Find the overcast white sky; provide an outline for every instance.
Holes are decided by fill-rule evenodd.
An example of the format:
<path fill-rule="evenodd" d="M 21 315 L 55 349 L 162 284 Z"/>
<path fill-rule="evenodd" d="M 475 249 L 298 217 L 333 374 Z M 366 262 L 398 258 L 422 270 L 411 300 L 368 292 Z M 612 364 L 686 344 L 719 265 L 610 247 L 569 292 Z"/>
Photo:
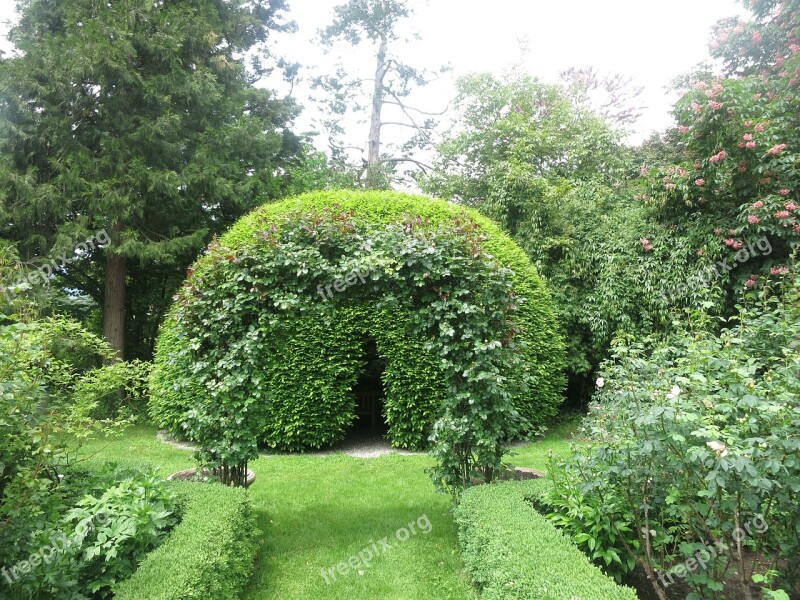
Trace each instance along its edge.
<path fill-rule="evenodd" d="M 491 4 L 481 0 L 418 0 L 413 25 L 423 38 L 403 50 L 402 54 L 410 64 L 433 67 L 448 63 L 454 67 L 453 77 L 480 70 L 500 74 L 521 59 L 519 39 L 528 38 L 530 53 L 524 63 L 529 73 L 547 81 L 555 81 L 560 72 L 571 67 L 595 67 L 602 72 L 630 75 L 645 90 L 641 101 L 648 107 L 637 125 L 632 141 L 646 138 L 651 131 L 664 129 L 672 123 L 669 111 L 677 98 L 666 90 L 672 80 L 708 58 L 707 44 L 712 26 L 719 18 L 747 14 L 735 0 L 556 0 L 495 0 Z M 304 3 L 294 0 L 291 16 L 299 25 L 298 33 L 280 43 L 281 51 L 305 65 L 326 64 L 312 40 L 317 29 L 330 22 L 337 0 L 318 0 Z M 433 94 L 425 94 L 423 102 L 431 109 L 443 108 L 454 93 L 452 85 L 438 86 Z"/>
<path fill-rule="evenodd" d="M 434 67 L 449 63 L 454 67 L 454 76 L 476 71 L 489 71 L 499 74 L 520 60 L 519 40 L 524 37 L 530 41 L 530 53 L 524 63 L 530 73 L 547 81 L 554 81 L 559 72 L 570 67 L 595 67 L 602 72 L 614 72 L 632 76 L 637 84 L 645 88 L 643 103 L 649 107 L 636 127 L 635 141 L 670 124 L 669 110 L 676 99 L 665 91 L 671 80 L 708 57 L 706 45 L 712 25 L 720 18 L 745 13 L 736 0 L 557 0 L 494 0 L 491 4 L 483 0 L 417 0 L 413 25 L 423 38 L 404 48 L 402 54 L 408 63 Z M 289 0 L 292 18 L 298 23 L 299 32 L 279 39 L 279 52 L 304 65 L 326 69 L 327 60 L 313 41 L 316 31 L 331 20 L 333 6 L 344 0 Z M 452 97 L 452 84 L 443 82 L 421 97 L 426 109 L 442 109 Z M 308 111 L 298 124 L 307 128 L 314 111 L 305 86 L 301 84 L 294 93 Z M 0 0 L 0 21 L 13 18 L 13 0 Z M 349 53 L 347 61 L 359 61 L 363 68 L 372 64 L 366 48 L 362 53 Z M 367 135 L 358 134 L 360 145 Z"/>

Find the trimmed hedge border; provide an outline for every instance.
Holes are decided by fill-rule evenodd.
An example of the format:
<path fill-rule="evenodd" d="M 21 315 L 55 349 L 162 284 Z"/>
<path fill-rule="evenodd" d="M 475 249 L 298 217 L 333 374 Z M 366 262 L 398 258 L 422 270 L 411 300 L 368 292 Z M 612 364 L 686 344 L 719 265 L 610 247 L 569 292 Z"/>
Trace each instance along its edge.
<path fill-rule="evenodd" d="M 164 543 L 148 555 L 133 575 L 115 587 L 114 596 L 115 600 L 171 600 L 198 599 L 233 600 L 238 599 L 249 577 L 256 549 L 255 538 L 256 527 L 249 494 L 243 489 L 214 484 L 183 482 L 170 482 L 170 486 L 176 491 L 184 507 L 182 520 Z"/>
<path fill-rule="evenodd" d="M 543 480 L 517 481 L 471 487 L 465 492 L 455 513 L 462 556 L 468 573 L 481 587 L 482 600 L 528 599 L 533 600 L 638 600 L 634 589 L 618 585 L 591 562 L 570 540 L 534 509 L 529 499 L 538 497 L 547 482 Z"/>

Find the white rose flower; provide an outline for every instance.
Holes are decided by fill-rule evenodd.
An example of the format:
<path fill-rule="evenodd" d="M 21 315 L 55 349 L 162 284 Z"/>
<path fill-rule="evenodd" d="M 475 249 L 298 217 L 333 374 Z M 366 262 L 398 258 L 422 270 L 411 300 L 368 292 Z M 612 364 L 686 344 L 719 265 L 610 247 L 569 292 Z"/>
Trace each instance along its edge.
<path fill-rule="evenodd" d="M 605 381 L 603 377 L 599 377 L 596 381 L 596 386 L 599 388 L 603 388 L 605 384 Z"/>
<path fill-rule="evenodd" d="M 671 389 L 670 393 L 666 394 L 668 399 L 673 399 L 677 398 L 680 394 L 681 390 L 678 385 L 674 385 Z"/>
<path fill-rule="evenodd" d="M 728 452 L 727 446 L 723 443 L 718 441 L 710 441 L 705 444 L 720 457 L 724 457 L 727 456 Z"/>

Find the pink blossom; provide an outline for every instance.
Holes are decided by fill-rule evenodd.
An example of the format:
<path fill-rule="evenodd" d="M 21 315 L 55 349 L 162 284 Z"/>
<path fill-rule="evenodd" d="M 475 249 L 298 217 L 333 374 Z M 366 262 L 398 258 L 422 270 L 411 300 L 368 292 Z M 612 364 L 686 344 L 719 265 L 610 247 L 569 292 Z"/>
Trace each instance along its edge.
<path fill-rule="evenodd" d="M 791 44 L 790 47 L 789 47 L 792 53 L 792 54 L 796 54 L 800 53 L 800 45 L 796 44 Z"/>
<path fill-rule="evenodd" d="M 760 44 L 762 41 L 762 35 L 757 31 L 751 35 L 751 39 L 754 44 Z"/>
<path fill-rule="evenodd" d="M 782 266 L 778 267 L 772 267 L 770 270 L 771 275 L 783 275 L 789 273 L 789 268 L 785 266 Z"/>
<path fill-rule="evenodd" d="M 788 202 L 790 203 L 786 203 L 785 206 L 786 210 L 791 211 L 797 210 L 798 207 L 799 206 L 792 202 Z"/>
<path fill-rule="evenodd" d="M 750 127 L 753 125 L 752 121 L 749 120 L 744 123 L 744 126 L 749 128 Z"/>
<path fill-rule="evenodd" d="M 763 201 L 757 201 L 751 205 L 753 209 L 758 209 L 763 208 L 764 204 Z"/>
<path fill-rule="evenodd" d="M 713 231 L 713 233 L 719 235 L 722 231 L 722 229 L 720 228 L 715 228 Z"/>
<path fill-rule="evenodd" d="M 747 164 L 743 161 L 741 161 L 738 166 L 738 171 L 739 173 L 743 173 L 747 172 Z"/>
<path fill-rule="evenodd" d="M 793 229 L 794 229 L 795 232 L 800 233 L 800 224 L 796 224 L 798 225 L 795 225 Z"/>
<path fill-rule="evenodd" d="M 746 141 L 752 141 L 753 139 L 753 135 L 748 133 L 743 136 L 743 139 Z"/>
<path fill-rule="evenodd" d="M 693 164 L 693 168 L 695 169 L 699 169 L 702 168 L 702 164 L 700 162 L 696 162 Z"/>
<path fill-rule="evenodd" d="M 701 91 L 706 89 L 708 87 L 707 83 L 702 81 L 699 81 L 694 84 L 693 85 L 694 89 L 699 90 Z"/>
<path fill-rule="evenodd" d="M 787 189 L 782 189 L 778 191 L 778 194 L 782 196 L 788 196 L 791 192 L 791 190 Z"/>
<path fill-rule="evenodd" d="M 731 228 L 730 230 L 729 228 L 729 234 L 731 235 L 735 235 L 737 233 L 735 229 Z"/>
<path fill-rule="evenodd" d="M 732 238 L 727 238 L 729 239 L 725 240 L 725 245 L 736 250 L 737 250 L 743 246 L 744 244 L 738 240 L 736 240 Z"/>
<path fill-rule="evenodd" d="M 785 210 L 781 210 L 783 211 L 778 211 L 775 213 L 775 217 L 779 219 L 783 219 L 790 218 L 790 212 Z"/>
<path fill-rule="evenodd" d="M 693 109 L 696 114 L 700 114 L 702 111 L 702 107 L 700 104 L 695 101 L 694 100 L 691 104 L 691 108 Z"/>
<path fill-rule="evenodd" d="M 648 175 L 649 171 L 649 170 L 647 167 L 643 166 L 640 169 L 640 174 L 642 177 L 646 177 Z"/>
<path fill-rule="evenodd" d="M 727 153 L 723 150 L 721 151 L 715 155 L 709 158 L 709 162 L 714 163 L 712 164 L 717 164 L 724 160 L 726 157 L 727 159 Z"/>
<path fill-rule="evenodd" d="M 752 141 L 750 141 L 746 143 L 745 146 L 747 149 L 751 149 L 755 148 L 756 144 L 756 142 Z"/>
<path fill-rule="evenodd" d="M 703 178 L 699 178 L 695 180 L 695 184 L 698 186 L 702 186 L 705 184 L 705 180 Z"/>
<path fill-rule="evenodd" d="M 748 279 L 745 283 L 745 285 L 748 289 L 752 289 L 755 286 L 756 282 L 756 280 L 752 279 Z"/>
<path fill-rule="evenodd" d="M 741 24 L 737 24 L 737 25 L 733 30 L 734 34 L 740 34 L 744 32 L 744 26 Z"/>
<path fill-rule="evenodd" d="M 646 252 L 649 252 L 653 250 L 653 247 L 650 242 L 649 239 L 645 238 L 640 238 L 640 243 L 642 244 L 643 248 Z"/>
<path fill-rule="evenodd" d="M 757 132 L 762 132 L 765 130 L 765 126 L 761 123 L 759 123 L 755 125 L 754 131 Z"/>
<path fill-rule="evenodd" d="M 664 185 L 667 190 L 674 190 L 676 187 L 677 186 L 673 183 L 668 183 Z"/>
<path fill-rule="evenodd" d="M 689 133 L 690 129 L 689 127 L 682 125 L 681 124 L 678 128 L 679 133 L 684 134 L 684 135 L 688 133 Z"/>
<path fill-rule="evenodd" d="M 724 106 L 724 104 L 716 101 L 710 101 L 708 105 L 711 110 L 714 111 L 718 110 Z"/>
<path fill-rule="evenodd" d="M 752 224 L 756 224 L 760 223 L 760 219 L 758 216 L 754 215 L 748 215 L 747 219 L 748 223 Z"/>
<path fill-rule="evenodd" d="M 787 146 L 786 144 L 779 144 L 775 146 L 774 146 L 768 150 L 767 149 L 767 154 L 770 155 L 775 156 L 777 155 L 784 150 Z"/>

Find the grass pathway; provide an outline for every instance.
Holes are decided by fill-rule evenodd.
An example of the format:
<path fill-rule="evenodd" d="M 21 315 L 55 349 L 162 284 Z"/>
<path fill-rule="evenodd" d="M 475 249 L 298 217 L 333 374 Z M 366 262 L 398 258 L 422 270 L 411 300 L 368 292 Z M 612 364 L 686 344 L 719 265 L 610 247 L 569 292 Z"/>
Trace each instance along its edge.
<path fill-rule="evenodd" d="M 271 489 L 270 493 L 253 493 L 259 509 L 259 526 L 265 537 L 245 599 L 309 598 L 352 599 L 367 598 L 428 599 L 461 599 L 475 597 L 468 581 L 461 575 L 455 528 L 449 513 L 449 498 L 435 492 L 423 469 L 431 463 L 427 457 L 393 455 L 372 459 L 358 459 L 341 455 L 324 457 L 270 457 L 257 460 L 253 468 Z M 352 556 L 356 569 L 342 568 L 343 574 L 335 569 L 339 563 L 347 563 Z M 357 561 L 361 552 L 367 560 L 371 554 L 378 554 L 367 567 Z M 409 523 L 413 523 L 417 535 L 411 535 Z"/>
<path fill-rule="evenodd" d="M 308 598 L 354 600 L 369 598 L 460 600 L 479 597 L 461 571 L 455 529 L 450 515 L 450 498 L 435 492 L 425 469 L 433 464 L 428 456 L 403 456 L 394 454 L 378 458 L 362 459 L 336 454 L 325 456 L 292 455 L 263 457 L 250 464 L 258 477 L 251 489 L 260 532 L 260 547 L 245 597 L 249 600 L 303 599 Z M 85 446 L 85 453 L 94 454 L 93 460 L 111 461 L 123 465 L 158 466 L 164 474 L 192 466 L 191 452 L 175 448 L 155 440 L 155 430 L 144 426 L 132 428 L 121 438 L 93 441 Z M 516 449 L 517 455 L 510 460 L 516 465 L 544 469 L 548 451 L 565 453 L 564 430 L 557 430 L 543 441 Z M 370 563 L 357 562 L 359 554 Z M 353 556 L 353 567 L 345 567 Z"/>

